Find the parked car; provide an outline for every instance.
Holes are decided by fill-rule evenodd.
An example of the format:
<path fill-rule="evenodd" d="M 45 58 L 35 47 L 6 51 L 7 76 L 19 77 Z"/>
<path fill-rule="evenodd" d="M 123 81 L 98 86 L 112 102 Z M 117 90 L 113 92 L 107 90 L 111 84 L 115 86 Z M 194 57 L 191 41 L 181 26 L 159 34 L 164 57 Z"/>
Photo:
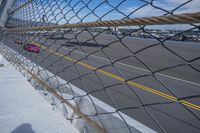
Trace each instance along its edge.
<path fill-rule="evenodd" d="M 28 45 L 24 45 L 23 49 L 24 47 L 24 51 L 25 50 L 29 52 L 38 53 L 40 52 L 40 47 L 34 44 L 26 44 Z"/>
<path fill-rule="evenodd" d="M 16 44 L 22 45 L 24 43 L 20 40 L 16 40 L 15 43 Z"/>

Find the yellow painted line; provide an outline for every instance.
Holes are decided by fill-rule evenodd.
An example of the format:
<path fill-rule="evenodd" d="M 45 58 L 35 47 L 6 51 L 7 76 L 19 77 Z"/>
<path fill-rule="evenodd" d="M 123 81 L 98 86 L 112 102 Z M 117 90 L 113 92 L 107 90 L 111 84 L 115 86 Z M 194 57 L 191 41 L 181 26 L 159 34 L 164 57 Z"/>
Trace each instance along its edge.
<path fill-rule="evenodd" d="M 131 85 L 141 89 L 152 93 L 160 96 L 168 99 L 173 101 L 177 101 L 177 98 L 173 96 L 167 94 L 156 90 L 151 88 L 137 83 L 132 81 L 128 81 L 127 83 Z"/>
<path fill-rule="evenodd" d="M 125 82 L 132 86 L 136 87 L 140 89 L 154 94 L 167 99 L 172 101 L 181 103 L 186 106 L 196 110 L 199 110 L 200 112 L 200 106 L 186 101 L 184 100 L 179 100 L 175 97 L 170 95 L 154 89 L 140 84 L 132 81 L 129 81 Z M 125 81 L 125 79 L 112 73 L 106 71 L 101 69 L 97 69 L 97 68 L 90 65 L 82 62 L 78 62 L 76 61 L 78 60 L 76 60 L 65 55 L 56 51 L 53 51 L 53 50 L 41 45 L 34 42 L 33 43 L 35 44 L 46 50 L 50 53 L 52 53 L 56 55 L 64 58 L 69 61 L 73 62 L 77 62 L 77 63 L 75 64 L 79 64 L 79 65 L 89 69 L 92 70 L 96 70 L 98 72 L 103 74 L 107 76 L 123 82 Z"/>

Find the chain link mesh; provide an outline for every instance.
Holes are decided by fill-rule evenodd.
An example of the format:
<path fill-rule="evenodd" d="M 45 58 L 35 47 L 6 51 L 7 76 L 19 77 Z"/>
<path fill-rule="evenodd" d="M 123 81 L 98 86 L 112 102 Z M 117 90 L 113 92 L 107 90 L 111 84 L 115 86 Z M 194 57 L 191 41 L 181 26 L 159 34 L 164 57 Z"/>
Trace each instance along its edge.
<path fill-rule="evenodd" d="M 152 26 L 144 25 L 137 26 L 105 27 L 93 27 L 63 28 L 39 30 L 31 30 L 23 32 L 11 32 L 8 28 L 21 28 L 54 25 L 69 24 L 111 20 L 120 20 L 132 18 L 156 16 L 166 16 L 174 14 L 197 12 L 200 4 L 198 0 L 183 0 L 179 1 L 153 0 L 90 0 L 35 0 L 31 1 L 25 0 L 16 0 L 14 8 L 10 16 L 6 26 L 8 30 L 4 32 L 3 42 L 8 46 L 23 55 L 23 58 L 16 53 L 12 56 L 21 64 L 28 65 L 24 62 L 25 58 L 34 64 L 31 70 L 34 70 L 38 77 L 42 79 L 41 73 L 46 73 L 45 81 L 52 86 L 56 92 L 69 101 L 73 101 L 78 108 L 89 118 L 95 121 L 107 132 L 142 132 L 149 128 L 157 132 L 171 133 L 174 132 L 200 132 L 200 58 L 199 31 L 200 27 L 199 23 L 187 23 L 183 25 L 156 25 Z M 96 132 L 90 126 L 82 124 L 85 132 Z M 27 44 L 37 45 L 40 49 L 39 51 L 32 49 L 28 49 Z M 96 98 L 110 106 L 103 108 Z M 132 120 L 137 120 L 141 124 L 146 126 L 141 128 Z M 80 89 L 86 93 L 76 93 L 76 88 Z M 82 120 L 80 116 L 66 118 Z M 66 115 L 67 106 L 61 105 Z M 55 106 L 61 102 L 54 99 Z M 65 80 L 62 83 L 60 77 Z M 84 98 L 88 99 L 84 103 Z M 47 92 L 44 88 L 43 93 Z M 53 96 L 49 96 L 51 100 Z"/>

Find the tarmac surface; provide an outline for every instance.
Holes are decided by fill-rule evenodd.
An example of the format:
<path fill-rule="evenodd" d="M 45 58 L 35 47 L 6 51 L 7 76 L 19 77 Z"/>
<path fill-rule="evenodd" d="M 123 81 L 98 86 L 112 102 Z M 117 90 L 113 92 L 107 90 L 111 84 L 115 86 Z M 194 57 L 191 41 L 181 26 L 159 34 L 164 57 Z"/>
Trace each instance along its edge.
<path fill-rule="evenodd" d="M 38 54 L 25 51 L 21 46 L 16 44 L 11 40 L 7 45 L 22 54 L 26 57 L 55 74 L 68 81 L 72 84 L 87 92 L 120 111 L 158 132 L 168 132 L 172 133 L 185 132 L 200 133 L 200 59 L 200 44 L 198 43 L 169 41 L 162 43 L 156 40 L 148 39 L 125 37 L 120 39 L 113 35 L 102 34 L 95 36 L 95 34 L 86 32 L 80 33 L 65 33 L 65 35 L 58 33 L 50 33 L 37 36 L 37 34 L 31 34 L 24 39 L 41 46 L 41 52 Z"/>

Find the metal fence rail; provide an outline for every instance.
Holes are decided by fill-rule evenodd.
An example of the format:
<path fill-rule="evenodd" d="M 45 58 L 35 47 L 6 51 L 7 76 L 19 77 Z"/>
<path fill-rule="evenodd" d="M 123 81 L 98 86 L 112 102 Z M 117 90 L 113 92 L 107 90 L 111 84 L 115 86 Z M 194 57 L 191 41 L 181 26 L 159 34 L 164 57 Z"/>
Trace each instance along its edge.
<path fill-rule="evenodd" d="M 86 125 L 83 132 L 95 132 L 95 127 L 97 132 L 165 132 L 194 132 L 198 133 L 200 130 L 200 79 L 200 32 L 200 14 L 198 4 L 200 4 L 198 0 L 171 1 L 141 0 L 131 1 L 133 0 L 59 0 L 16 0 L 16 7 L 11 13 L 5 30 L 3 33 L 3 42 L 8 46 L 25 57 L 12 55 L 17 59 L 19 65 L 23 65 L 25 69 L 29 64 L 25 64 L 24 60 L 30 60 L 34 63 L 28 71 L 34 70 L 33 77 L 38 78 L 44 83 L 48 82 L 50 87 L 64 99 L 67 101 L 74 101 L 76 106 L 80 112 L 77 118 L 72 117 L 72 119 L 85 120 L 87 124 L 87 118 L 97 124 L 96 126 Z M 33 45 L 41 50 L 35 53 L 34 49 L 28 49 L 26 44 Z M 40 72 L 48 73 L 45 79 L 41 77 Z M 9 57 L 12 52 L 3 52 Z M 66 97 L 70 94 L 71 98 Z M 83 99 L 87 99 L 85 103 Z"/>

